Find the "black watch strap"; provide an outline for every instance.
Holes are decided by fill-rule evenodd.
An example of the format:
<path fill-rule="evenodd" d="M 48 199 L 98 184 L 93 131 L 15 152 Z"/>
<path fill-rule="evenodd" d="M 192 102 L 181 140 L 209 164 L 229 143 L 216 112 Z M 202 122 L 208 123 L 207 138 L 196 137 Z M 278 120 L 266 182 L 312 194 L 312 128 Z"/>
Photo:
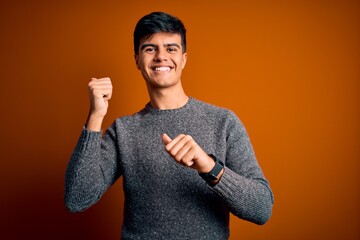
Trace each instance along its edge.
<path fill-rule="evenodd" d="M 199 173 L 200 176 L 211 185 L 212 181 L 218 180 L 217 177 L 224 167 L 224 163 L 222 162 L 213 155 L 211 154 L 208 155 L 215 161 L 215 165 L 212 170 L 208 173 Z"/>

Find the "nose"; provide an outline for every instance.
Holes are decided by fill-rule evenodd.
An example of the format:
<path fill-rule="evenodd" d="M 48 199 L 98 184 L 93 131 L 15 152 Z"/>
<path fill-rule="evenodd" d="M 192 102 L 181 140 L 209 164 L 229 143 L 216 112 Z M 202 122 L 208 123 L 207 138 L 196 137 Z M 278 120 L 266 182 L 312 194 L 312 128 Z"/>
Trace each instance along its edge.
<path fill-rule="evenodd" d="M 155 62 L 158 62 L 167 61 L 167 54 L 166 50 L 162 49 L 159 49 L 156 53 L 154 59 Z"/>

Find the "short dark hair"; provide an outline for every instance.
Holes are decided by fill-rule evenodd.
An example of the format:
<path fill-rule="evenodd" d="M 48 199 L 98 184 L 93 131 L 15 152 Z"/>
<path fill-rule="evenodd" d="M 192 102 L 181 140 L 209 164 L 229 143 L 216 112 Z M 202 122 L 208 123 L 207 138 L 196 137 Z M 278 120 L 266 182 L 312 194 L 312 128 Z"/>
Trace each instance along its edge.
<path fill-rule="evenodd" d="M 134 33 L 134 51 L 137 56 L 139 49 L 140 41 L 143 37 L 152 35 L 156 33 L 162 32 L 175 33 L 180 34 L 181 38 L 181 42 L 184 54 L 186 51 L 186 30 L 181 20 L 176 17 L 166 13 L 162 12 L 153 12 L 147 15 L 146 15 L 139 20 L 135 28 Z"/>

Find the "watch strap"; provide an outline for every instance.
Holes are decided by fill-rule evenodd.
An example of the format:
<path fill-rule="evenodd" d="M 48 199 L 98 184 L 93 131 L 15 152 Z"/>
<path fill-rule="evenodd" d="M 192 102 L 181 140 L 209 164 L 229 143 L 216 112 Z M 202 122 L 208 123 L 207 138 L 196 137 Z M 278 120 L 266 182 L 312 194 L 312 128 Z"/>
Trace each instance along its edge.
<path fill-rule="evenodd" d="M 215 157 L 214 155 L 210 154 L 208 155 L 215 161 L 215 165 L 211 171 L 207 173 L 199 173 L 200 176 L 206 181 L 210 184 L 212 184 L 212 181 L 218 180 L 217 177 L 224 167 L 224 163 Z"/>

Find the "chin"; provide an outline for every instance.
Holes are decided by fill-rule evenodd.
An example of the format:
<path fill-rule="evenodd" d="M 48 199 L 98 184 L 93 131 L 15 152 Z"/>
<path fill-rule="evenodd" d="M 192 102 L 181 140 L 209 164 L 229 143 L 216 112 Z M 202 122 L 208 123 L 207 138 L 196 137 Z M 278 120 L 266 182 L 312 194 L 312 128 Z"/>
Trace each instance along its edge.
<path fill-rule="evenodd" d="M 174 86 L 178 84 L 178 82 L 171 81 L 167 80 L 154 80 L 152 81 L 148 81 L 147 84 L 151 86 L 153 88 L 169 88 Z"/>

